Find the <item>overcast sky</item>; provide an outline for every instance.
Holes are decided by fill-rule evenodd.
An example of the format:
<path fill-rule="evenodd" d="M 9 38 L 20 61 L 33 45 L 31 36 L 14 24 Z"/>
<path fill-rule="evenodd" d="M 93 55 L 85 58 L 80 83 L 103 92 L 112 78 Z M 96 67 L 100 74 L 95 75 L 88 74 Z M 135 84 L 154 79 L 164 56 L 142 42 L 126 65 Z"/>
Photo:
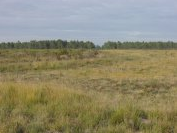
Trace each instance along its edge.
<path fill-rule="evenodd" d="M 0 0 L 0 42 L 5 41 L 22 41 L 50 39 L 65 39 L 69 40 L 73 39 L 84 40 L 90 40 L 98 44 L 102 44 L 103 42 L 109 40 L 118 41 L 169 41 L 167 40 L 177 41 L 177 0 Z"/>

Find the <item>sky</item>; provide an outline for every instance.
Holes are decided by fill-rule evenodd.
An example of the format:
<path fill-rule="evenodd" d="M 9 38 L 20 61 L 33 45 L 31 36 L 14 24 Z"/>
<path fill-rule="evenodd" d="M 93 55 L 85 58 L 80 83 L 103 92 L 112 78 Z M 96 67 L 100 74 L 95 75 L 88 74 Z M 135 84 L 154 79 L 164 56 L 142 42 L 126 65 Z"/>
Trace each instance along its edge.
<path fill-rule="evenodd" d="M 177 0 L 0 0 L 0 42 L 18 41 L 43 40 L 61 39 L 66 40 L 88 40 L 92 41 L 96 44 L 101 45 L 106 41 L 110 40 L 111 41 L 177 41 Z"/>

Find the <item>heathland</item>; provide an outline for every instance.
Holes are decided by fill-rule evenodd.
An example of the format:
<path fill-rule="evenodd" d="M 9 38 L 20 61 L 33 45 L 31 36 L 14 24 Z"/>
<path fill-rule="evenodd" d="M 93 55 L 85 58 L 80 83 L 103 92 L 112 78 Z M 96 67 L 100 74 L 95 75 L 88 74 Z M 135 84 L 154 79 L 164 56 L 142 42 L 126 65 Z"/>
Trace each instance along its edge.
<path fill-rule="evenodd" d="M 177 50 L 81 50 L 53 49 L 47 50 L 17 49 L 9 50 L 5 49 L 0 51 L 0 133 L 177 133 L 177 127 L 177 54 Z"/>

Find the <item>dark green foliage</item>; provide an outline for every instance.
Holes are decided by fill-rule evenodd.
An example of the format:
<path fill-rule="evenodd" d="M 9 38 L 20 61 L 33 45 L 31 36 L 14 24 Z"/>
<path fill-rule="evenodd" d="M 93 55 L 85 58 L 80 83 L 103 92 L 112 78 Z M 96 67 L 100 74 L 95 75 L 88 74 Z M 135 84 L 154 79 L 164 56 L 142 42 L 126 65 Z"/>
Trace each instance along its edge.
<path fill-rule="evenodd" d="M 57 40 L 53 40 L 37 41 L 33 40 L 35 41 L 25 42 L 19 42 L 21 41 L 16 42 L 0 43 L 0 49 L 68 49 L 66 48 L 73 49 L 92 49 L 96 47 L 93 42 L 87 41 L 86 42 L 80 41 L 71 41 Z"/>
<path fill-rule="evenodd" d="M 119 42 L 114 42 L 108 41 L 107 43 L 106 41 L 102 47 L 104 49 L 177 49 L 177 43 L 168 41 L 169 42 L 121 42 L 117 41 Z"/>
<path fill-rule="evenodd" d="M 17 41 L 19 42 L 14 42 L 0 43 L 0 49 L 177 49 L 177 43 L 175 42 L 168 41 L 168 42 L 129 42 L 119 42 L 121 41 L 115 42 L 110 42 L 112 41 L 105 42 L 103 46 L 96 45 L 92 42 L 88 41 L 74 41 L 76 40 L 70 41 L 62 40 L 58 39 L 60 40 L 48 40 L 38 41 L 34 40 L 29 42 L 23 42 Z"/>

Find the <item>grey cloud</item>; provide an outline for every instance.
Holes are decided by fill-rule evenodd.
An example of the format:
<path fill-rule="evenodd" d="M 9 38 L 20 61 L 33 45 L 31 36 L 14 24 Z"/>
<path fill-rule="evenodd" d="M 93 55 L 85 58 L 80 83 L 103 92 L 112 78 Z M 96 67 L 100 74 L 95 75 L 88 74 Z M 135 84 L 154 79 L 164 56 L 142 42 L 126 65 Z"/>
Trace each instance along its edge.
<path fill-rule="evenodd" d="M 2 0 L 0 3 L 0 41 L 8 40 L 10 41 L 17 40 L 46 39 L 60 38 L 63 39 L 81 39 L 88 40 L 90 39 L 97 43 L 101 43 L 106 40 L 123 40 L 127 41 L 136 40 L 172 40 L 177 41 L 177 27 L 175 26 L 177 22 L 177 0 L 148 0 L 144 1 L 140 0 L 91 0 L 34 0 L 27 1 L 21 0 Z"/>

